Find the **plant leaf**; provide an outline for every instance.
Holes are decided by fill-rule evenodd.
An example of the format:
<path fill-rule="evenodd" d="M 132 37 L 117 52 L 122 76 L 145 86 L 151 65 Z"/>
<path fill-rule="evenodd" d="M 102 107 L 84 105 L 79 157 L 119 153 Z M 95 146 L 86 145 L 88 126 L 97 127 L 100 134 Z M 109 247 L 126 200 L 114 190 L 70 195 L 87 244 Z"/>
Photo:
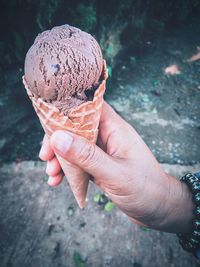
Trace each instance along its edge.
<path fill-rule="evenodd" d="M 101 195 L 100 194 L 96 194 L 93 199 L 94 201 L 94 202 L 98 203 L 100 201 Z"/>
<path fill-rule="evenodd" d="M 48 181 L 49 176 L 47 175 L 46 174 L 43 178 L 44 183 L 45 182 L 49 182 Z"/>
<path fill-rule="evenodd" d="M 86 267 L 86 264 L 81 257 L 82 256 L 78 253 L 80 252 L 75 251 L 73 255 L 73 260 L 76 267 Z"/>
<path fill-rule="evenodd" d="M 104 209 L 104 210 L 110 212 L 115 206 L 113 202 L 109 201 L 105 204 Z"/>

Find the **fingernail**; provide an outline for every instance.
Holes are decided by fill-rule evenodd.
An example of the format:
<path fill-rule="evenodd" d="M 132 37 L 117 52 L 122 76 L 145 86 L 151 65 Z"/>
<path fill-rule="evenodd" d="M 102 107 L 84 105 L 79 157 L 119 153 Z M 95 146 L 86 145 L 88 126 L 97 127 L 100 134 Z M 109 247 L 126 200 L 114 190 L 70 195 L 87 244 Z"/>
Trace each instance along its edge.
<path fill-rule="evenodd" d="M 51 187 L 52 183 L 54 183 L 54 178 L 50 176 L 48 179 L 48 182 L 47 182 Z"/>
<path fill-rule="evenodd" d="M 48 163 L 47 162 L 46 173 L 49 174 L 52 172 L 52 166 Z"/>
<path fill-rule="evenodd" d="M 42 159 L 44 154 L 45 154 L 45 150 L 43 144 L 42 146 L 39 153 L 39 158 Z"/>
<path fill-rule="evenodd" d="M 46 138 L 48 137 L 45 136 L 41 143 L 41 148 L 39 154 L 39 158 L 42 159 L 44 155 L 45 157 L 46 154 L 46 145 L 47 139 Z"/>
<path fill-rule="evenodd" d="M 64 132 L 58 131 L 60 132 L 56 132 L 53 136 L 53 146 L 59 151 L 64 154 L 68 151 L 71 146 L 73 140 L 72 136 Z"/>

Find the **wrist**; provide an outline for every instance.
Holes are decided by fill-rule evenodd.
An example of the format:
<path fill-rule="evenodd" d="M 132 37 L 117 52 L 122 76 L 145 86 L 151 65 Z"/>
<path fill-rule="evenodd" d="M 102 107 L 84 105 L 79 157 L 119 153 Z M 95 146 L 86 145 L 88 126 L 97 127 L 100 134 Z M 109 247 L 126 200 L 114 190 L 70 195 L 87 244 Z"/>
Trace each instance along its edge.
<path fill-rule="evenodd" d="M 194 206 L 192 199 L 192 195 L 187 185 L 181 182 L 174 177 L 169 175 L 168 174 L 169 187 L 168 192 L 165 199 L 164 211 L 164 215 L 163 218 L 158 227 L 158 229 L 164 231 L 174 233 L 189 233 L 192 227 L 192 220 L 194 216 L 193 214 Z"/>

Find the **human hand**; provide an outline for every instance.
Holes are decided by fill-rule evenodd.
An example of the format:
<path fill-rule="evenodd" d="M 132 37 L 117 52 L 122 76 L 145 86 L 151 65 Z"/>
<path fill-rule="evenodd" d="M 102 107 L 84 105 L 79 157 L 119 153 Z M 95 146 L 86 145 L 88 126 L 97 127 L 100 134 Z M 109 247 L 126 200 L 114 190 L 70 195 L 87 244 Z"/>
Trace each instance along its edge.
<path fill-rule="evenodd" d="M 192 213 L 192 203 L 190 194 L 185 186 L 173 177 L 166 174 L 161 167 L 147 146 L 135 130 L 118 115 L 115 112 L 108 104 L 104 103 L 99 126 L 98 146 L 87 141 L 80 137 L 68 132 L 57 131 L 51 136 L 50 140 L 45 136 L 42 148 L 40 154 L 40 159 L 48 161 L 46 173 L 51 176 L 48 183 L 53 186 L 57 185 L 62 181 L 63 175 L 61 168 L 55 156 L 55 152 L 68 161 L 78 166 L 91 175 L 93 180 L 103 191 L 107 193 L 114 203 L 135 222 L 141 224 L 146 225 L 153 228 L 171 232 L 184 232 L 189 230 Z"/>

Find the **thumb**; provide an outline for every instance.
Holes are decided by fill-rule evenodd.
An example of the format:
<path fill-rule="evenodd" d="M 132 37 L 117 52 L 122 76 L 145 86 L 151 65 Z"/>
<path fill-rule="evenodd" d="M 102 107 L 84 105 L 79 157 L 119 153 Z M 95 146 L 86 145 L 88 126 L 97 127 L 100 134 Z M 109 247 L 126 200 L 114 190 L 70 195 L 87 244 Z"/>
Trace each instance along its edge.
<path fill-rule="evenodd" d="M 57 131 L 52 135 L 50 140 L 52 148 L 56 153 L 69 162 L 78 166 L 85 171 L 95 177 L 101 177 L 101 179 L 105 179 L 109 177 L 111 179 L 115 178 L 120 174 L 117 172 L 118 168 L 118 164 L 116 160 L 107 154 L 96 145 L 78 136 L 68 132 L 61 131 Z"/>

